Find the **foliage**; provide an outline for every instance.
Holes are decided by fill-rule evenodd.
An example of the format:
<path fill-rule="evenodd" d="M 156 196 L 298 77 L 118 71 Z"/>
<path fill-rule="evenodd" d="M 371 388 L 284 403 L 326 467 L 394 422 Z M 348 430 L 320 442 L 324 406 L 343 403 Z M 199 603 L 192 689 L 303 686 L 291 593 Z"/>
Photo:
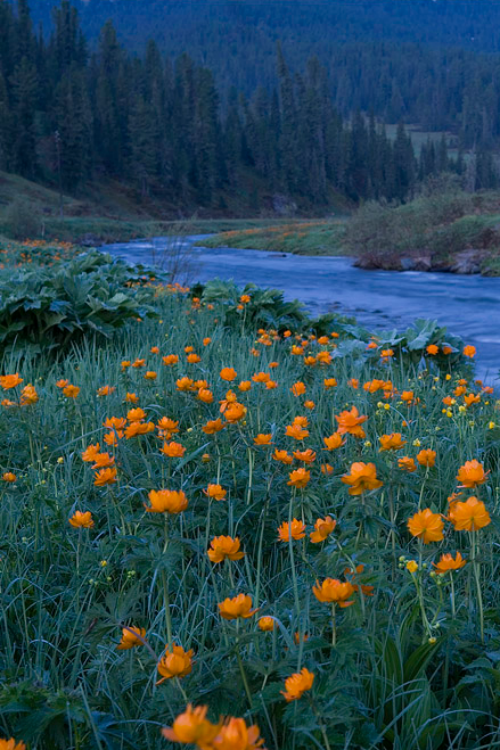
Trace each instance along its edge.
<path fill-rule="evenodd" d="M 371 334 L 351 321 L 332 317 L 313 322 L 276 292 L 216 283 L 188 294 L 167 286 L 156 297 L 160 317 L 129 322 L 103 345 L 91 335 L 70 350 L 36 356 L 20 345 L 2 354 L 0 424 L 0 521 L 1 525 L 0 734 L 44 750 L 142 747 L 146 750 L 179 747 L 159 735 L 189 703 L 209 706 L 210 720 L 229 714 L 258 724 L 267 748 L 374 750 L 472 750 L 495 747 L 500 741 L 497 688 L 500 641 L 497 558 L 500 431 L 494 394 L 472 380 L 471 353 L 434 323 L 421 321 L 408 331 Z M 454 530 L 448 498 L 454 491 L 480 497 L 492 520 L 476 532 Z M 159 662 L 167 643 L 194 650 L 192 673 L 160 683 Z M 406 524 L 418 509 L 430 508 L 443 525 L 443 539 L 426 544 L 411 535 Z M 311 589 L 328 577 L 352 583 L 352 606 L 334 608 L 318 600 Z M 245 557 L 214 564 L 206 554 L 215 536 L 238 537 Z M 238 594 L 248 594 L 259 612 L 238 621 L 221 619 L 218 604 Z M 146 513 L 158 489 L 184 491 L 188 506 L 178 513 Z M 351 495 L 344 480 L 360 463 L 372 464 L 382 485 Z M 313 687 L 288 705 L 284 699 L 285 679 L 305 667 L 314 674 Z M 78 257 L 68 265 L 91 268 L 130 281 L 129 268 L 90 257 Z M 335 435 L 343 411 L 358 408 L 365 436 Z M 466 490 L 460 467 L 475 457 L 484 467 L 483 482 Z M 458 551 L 466 561 L 464 568 L 440 575 L 433 571 L 442 553 Z M 124 628 L 145 628 L 145 640 L 129 650 L 117 650 Z M 281 542 L 277 530 L 294 519 L 305 525 L 304 537 Z M 318 544 L 309 538 L 315 522 L 330 515 L 336 523 Z M 404 446 L 381 452 L 381 438 L 399 432 Z M 290 486 L 291 472 L 301 468 L 311 473 L 303 488 Z M 76 511 L 91 512 L 94 527 L 72 527 Z M 235 397 L 246 411 L 233 423 L 228 410 Z M 418 463 L 423 449 L 436 451 L 435 466 Z M 274 618 L 273 631 L 263 632 L 256 623 L 262 615 Z M 293 437 L 288 429 L 298 417 L 308 433 Z M 223 429 L 211 435 L 202 429 L 220 417 Z M 398 461 L 404 455 L 415 462 L 414 471 L 404 471 Z M 276 461 L 275 450 L 287 451 L 293 465 Z M 81 453 L 99 443 L 98 453 L 85 463 Z M 227 494 L 220 500 L 209 495 L 212 483 Z M 108 471 L 108 484 L 99 485 L 99 465 Z M 60 278 L 57 264 L 40 272 Z"/>
<path fill-rule="evenodd" d="M 154 315 L 154 291 L 144 286 L 153 279 L 152 272 L 132 267 L 107 255 L 94 252 L 78 256 L 69 262 L 57 261 L 52 267 L 26 266 L 14 272 L 4 272 L 0 277 L 0 341 L 3 347 L 10 345 L 23 346 L 30 344 L 45 348 L 57 347 L 76 342 L 80 337 L 93 333 L 108 337 L 130 319 Z"/>

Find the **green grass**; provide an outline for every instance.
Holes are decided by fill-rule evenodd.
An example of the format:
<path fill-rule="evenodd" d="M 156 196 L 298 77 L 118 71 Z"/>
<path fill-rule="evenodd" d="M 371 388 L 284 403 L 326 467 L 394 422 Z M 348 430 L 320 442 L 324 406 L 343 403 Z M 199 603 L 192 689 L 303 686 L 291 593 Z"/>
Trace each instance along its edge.
<path fill-rule="evenodd" d="M 230 715 L 258 725 L 267 748 L 351 750 L 492 749 L 500 744 L 497 683 L 500 646 L 500 559 L 500 434 L 498 412 L 493 396 L 474 383 L 472 372 L 457 350 L 445 355 L 446 332 L 423 323 L 413 337 L 389 335 L 367 348 L 370 333 L 333 317 L 325 339 L 289 338 L 283 318 L 265 335 L 253 329 L 253 289 L 248 303 L 214 285 L 196 300 L 164 288 L 157 291 L 158 319 L 132 322 L 107 341 L 88 336 L 80 346 L 37 354 L 16 346 L 2 353 L 1 376 L 18 374 L 24 382 L 3 392 L 0 410 L 0 473 L 13 472 L 16 481 L 0 480 L 1 565 L 0 574 L 0 736 L 26 742 L 33 750 L 165 749 L 179 747 L 160 737 L 160 726 L 171 726 L 188 702 L 208 706 L 211 721 Z M 407 522 L 421 508 L 449 516 L 449 496 L 456 491 L 483 500 L 492 522 L 475 532 L 459 531 L 436 514 L 437 541 L 426 544 L 409 533 Z M 194 653 L 191 672 L 159 684 L 158 659 L 173 642 Z M 118 481 L 97 487 L 92 463 L 82 461 L 82 451 L 95 444 L 113 457 Z M 328 450 L 323 440 L 337 431 L 337 416 L 354 405 L 365 418 L 359 438 L 347 433 L 338 448 Z M 189 506 L 177 514 L 148 513 L 150 492 L 162 489 L 184 491 Z M 360 462 L 374 465 L 381 487 L 352 496 L 342 479 Z M 143 424 L 152 423 L 152 432 L 130 438 L 103 425 L 111 417 L 126 420 L 131 407 L 144 409 Z M 318 601 L 312 587 L 329 577 L 347 582 L 348 609 Z M 221 534 L 239 538 L 244 558 L 213 564 L 206 554 L 213 540 Z M 218 604 L 239 594 L 249 595 L 257 612 L 246 619 L 222 620 Z M 313 687 L 295 702 L 284 701 L 285 679 L 305 667 L 314 675 Z M 488 475 L 478 488 L 459 489 L 458 468 L 470 459 L 479 459 Z M 438 577 L 432 571 L 443 553 L 458 551 L 467 561 L 462 569 Z M 403 455 L 416 459 L 423 448 L 436 451 L 435 465 L 405 472 L 397 464 Z M 145 628 L 145 643 L 125 652 L 117 649 L 124 627 Z M 220 406 L 230 388 L 247 411 L 230 424 Z M 305 526 L 303 539 L 279 541 L 278 528 L 295 518 Z M 321 544 L 309 539 L 316 521 L 329 516 L 337 523 Z M 77 510 L 93 514 L 93 528 L 73 528 L 68 522 Z M 381 436 L 402 433 L 403 448 L 381 453 Z M 311 474 L 303 489 L 290 486 L 290 472 L 303 467 Z M 286 428 L 298 417 L 307 418 L 307 431 L 295 439 Z M 22 388 L 33 383 L 39 400 L 21 406 Z M 164 416 L 179 423 L 161 438 L 156 426 Z M 227 499 L 209 500 L 208 484 L 221 484 Z M 202 430 L 209 421 L 221 418 L 225 428 L 211 436 Z M 262 633 L 257 623 L 261 616 L 274 617 L 274 631 Z M 184 376 L 199 381 L 192 391 L 181 391 L 176 382 Z M 172 440 L 184 455 L 170 458 L 160 448 Z M 291 466 L 273 459 L 276 448 L 293 457 Z M 80 389 L 75 398 L 64 395 L 62 379 Z M 439 355 L 421 355 L 430 342 L 439 346 Z M 221 369 L 235 368 L 234 380 L 221 379 Z M 270 435 L 271 446 L 255 444 L 258 434 Z M 186 347 L 193 347 L 200 360 L 188 361 Z M 295 396 L 291 388 L 303 382 L 306 393 Z M 168 354 L 179 358 L 167 367 L 161 359 Z M 473 393 L 477 402 L 466 407 L 465 395 Z M 464 392 L 456 389 L 462 376 L 468 381 Z M 408 560 L 418 564 L 414 573 L 405 567 Z"/>
<path fill-rule="evenodd" d="M 272 225 L 267 227 L 243 229 L 238 228 L 218 234 L 208 240 L 204 240 L 198 244 L 209 247 L 228 247 L 244 249 L 251 249 L 307 255 L 324 256 L 347 255 L 343 242 L 346 224 L 345 220 L 326 221 L 318 220 L 312 221 L 298 221 Z"/>

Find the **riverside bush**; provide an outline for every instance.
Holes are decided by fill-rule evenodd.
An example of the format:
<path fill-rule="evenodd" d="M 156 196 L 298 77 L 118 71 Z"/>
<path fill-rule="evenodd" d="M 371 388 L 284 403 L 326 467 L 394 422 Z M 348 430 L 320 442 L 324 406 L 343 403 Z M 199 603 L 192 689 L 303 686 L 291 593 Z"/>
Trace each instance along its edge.
<path fill-rule="evenodd" d="M 151 272 L 132 268 L 123 262 L 97 252 L 79 255 L 70 261 L 57 260 L 49 266 L 36 263 L 22 266 L 20 270 L 13 271 L 10 267 L 0 275 L 0 345 L 34 345 L 40 348 L 64 346 L 90 333 L 108 336 L 130 319 L 154 315 L 154 289 L 146 287 L 154 278 Z"/>
<path fill-rule="evenodd" d="M 492 390 L 472 378 L 473 346 L 451 345 L 443 329 L 423 323 L 403 335 L 370 336 L 349 322 L 334 322 L 327 336 L 293 331 L 225 324 L 226 299 L 209 301 L 166 287 L 156 293 L 158 319 L 131 320 L 102 347 L 93 336 L 66 353 L 36 356 L 19 346 L 2 355 L 0 423 L 0 557 L 0 717 L 4 746 L 45 750 L 197 747 L 212 750 L 296 749 L 405 750 L 496 748 L 500 742 L 497 688 L 500 658 L 499 559 L 499 414 Z M 243 319 L 260 292 L 249 288 L 239 298 L 234 314 Z"/>

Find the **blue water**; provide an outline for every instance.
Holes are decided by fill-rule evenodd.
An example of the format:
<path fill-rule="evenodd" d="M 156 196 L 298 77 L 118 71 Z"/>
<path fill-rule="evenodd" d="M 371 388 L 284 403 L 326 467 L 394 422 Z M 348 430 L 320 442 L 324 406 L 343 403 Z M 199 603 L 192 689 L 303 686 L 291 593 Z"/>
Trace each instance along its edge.
<path fill-rule="evenodd" d="M 310 257 L 248 250 L 193 248 L 190 252 L 189 282 L 204 281 L 217 277 L 226 280 L 233 279 L 239 286 L 251 282 L 262 287 L 275 287 L 283 290 L 287 299 L 298 298 L 313 315 L 335 310 L 354 315 L 361 324 L 380 330 L 407 327 L 418 317 L 436 320 L 477 348 L 477 375 L 492 383 L 498 378 L 500 367 L 500 279 L 439 273 L 366 271 L 353 267 L 351 258 Z M 107 246 L 101 249 L 133 262 L 161 264 L 170 239 L 154 239 Z M 192 237 L 182 241 L 188 248 L 201 237 Z"/>

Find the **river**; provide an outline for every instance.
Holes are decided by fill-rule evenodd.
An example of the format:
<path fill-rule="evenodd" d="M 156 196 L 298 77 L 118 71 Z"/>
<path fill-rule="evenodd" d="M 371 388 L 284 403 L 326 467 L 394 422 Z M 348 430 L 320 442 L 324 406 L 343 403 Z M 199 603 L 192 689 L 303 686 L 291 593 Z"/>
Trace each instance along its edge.
<path fill-rule="evenodd" d="M 463 338 L 465 343 L 475 345 L 477 349 L 477 375 L 492 384 L 497 380 L 500 368 L 500 279 L 439 273 L 366 271 L 353 267 L 352 259 L 344 257 L 317 257 L 275 253 L 252 250 L 194 248 L 192 243 L 204 237 L 194 236 L 183 240 L 177 246 L 181 256 L 183 246 L 190 251 L 190 281 L 204 282 L 216 277 L 242 285 L 251 282 L 261 287 L 275 287 L 283 290 L 287 299 L 297 298 L 315 315 L 334 310 L 354 315 L 360 324 L 379 330 L 408 327 L 418 317 L 435 320 Z M 163 238 L 152 239 L 104 246 L 101 250 L 135 263 L 160 264 L 166 255 L 165 249 L 172 240 Z"/>

